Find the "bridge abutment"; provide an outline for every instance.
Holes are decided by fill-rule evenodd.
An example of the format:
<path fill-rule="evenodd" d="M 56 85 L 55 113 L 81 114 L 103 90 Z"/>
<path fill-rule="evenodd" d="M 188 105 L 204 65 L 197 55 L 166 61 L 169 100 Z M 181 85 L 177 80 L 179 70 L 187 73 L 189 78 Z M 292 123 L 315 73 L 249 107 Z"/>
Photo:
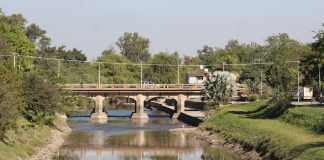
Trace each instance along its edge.
<path fill-rule="evenodd" d="M 147 119 L 149 118 L 147 114 L 147 113 L 144 112 L 144 103 L 145 97 L 141 94 L 140 94 L 136 96 L 136 107 L 135 111 L 132 115 L 131 118 L 134 119 Z"/>
<path fill-rule="evenodd" d="M 92 120 L 100 122 L 106 121 L 108 118 L 106 113 L 104 112 L 103 111 L 103 102 L 105 98 L 106 97 L 104 97 L 100 95 L 95 96 L 97 97 L 93 97 L 91 98 L 95 100 L 95 112 L 91 114 L 91 120 Z"/>

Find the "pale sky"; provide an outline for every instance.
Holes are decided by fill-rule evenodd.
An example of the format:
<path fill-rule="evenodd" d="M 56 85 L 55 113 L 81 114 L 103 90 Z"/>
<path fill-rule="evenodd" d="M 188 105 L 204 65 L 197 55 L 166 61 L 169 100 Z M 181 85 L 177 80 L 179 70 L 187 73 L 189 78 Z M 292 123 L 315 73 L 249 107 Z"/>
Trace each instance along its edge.
<path fill-rule="evenodd" d="M 34 23 L 39 25 L 48 32 L 48 36 L 52 38 L 52 44 L 56 46 L 65 45 L 69 48 L 76 48 L 81 50 L 87 55 L 89 59 L 99 56 L 103 50 L 114 44 L 121 35 L 125 32 L 137 32 L 141 35 L 150 39 L 150 50 L 153 54 L 162 51 L 167 51 L 171 52 L 178 51 L 180 55 L 196 55 L 196 51 L 206 44 L 215 47 L 224 47 L 228 40 L 232 39 L 236 39 L 244 43 L 248 43 L 252 42 L 263 43 L 269 35 L 280 33 L 287 33 L 293 38 L 305 43 L 313 41 L 314 31 L 319 30 L 324 22 L 324 0 L 27 0 L 0 0 L 0 6 L 7 15 L 14 13 L 22 13 L 27 19 L 29 24 Z"/>

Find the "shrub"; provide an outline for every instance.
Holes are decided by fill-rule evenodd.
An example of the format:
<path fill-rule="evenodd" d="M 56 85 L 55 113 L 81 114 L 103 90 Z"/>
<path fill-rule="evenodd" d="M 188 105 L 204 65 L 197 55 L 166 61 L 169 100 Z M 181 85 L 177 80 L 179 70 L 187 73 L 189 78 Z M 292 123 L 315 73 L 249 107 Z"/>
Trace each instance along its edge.
<path fill-rule="evenodd" d="M 302 107 L 298 107 L 300 108 L 291 108 L 286 111 L 280 118 L 280 120 L 290 124 L 292 124 L 300 127 L 304 127 L 319 133 L 324 133 L 324 110 L 320 108 Z"/>

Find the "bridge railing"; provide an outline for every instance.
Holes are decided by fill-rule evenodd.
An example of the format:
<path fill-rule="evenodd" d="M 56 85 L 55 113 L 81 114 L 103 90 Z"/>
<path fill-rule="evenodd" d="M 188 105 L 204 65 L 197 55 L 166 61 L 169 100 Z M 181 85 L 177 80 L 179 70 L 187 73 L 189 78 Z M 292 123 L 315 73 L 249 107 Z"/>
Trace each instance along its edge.
<path fill-rule="evenodd" d="M 69 88 L 71 89 L 76 88 L 80 89 L 81 88 L 101 88 L 105 89 L 109 88 L 114 89 L 112 88 L 121 89 L 144 89 L 173 89 L 171 88 L 180 89 L 202 89 L 205 87 L 201 84 L 141 84 L 100 84 L 62 84 L 64 85 L 59 85 L 63 88 Z"/>

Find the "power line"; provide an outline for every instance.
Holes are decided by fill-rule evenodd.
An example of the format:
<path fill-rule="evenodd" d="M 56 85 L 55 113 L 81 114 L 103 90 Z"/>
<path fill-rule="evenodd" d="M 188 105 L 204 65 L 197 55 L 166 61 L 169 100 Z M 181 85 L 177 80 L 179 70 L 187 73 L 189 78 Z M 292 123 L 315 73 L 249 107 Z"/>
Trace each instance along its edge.
<path fill-rule="evenodd" d="M 201 66 L 214 67 L 219 67 L 223 65 L 230 66 L 242 66 L 261 65 L 270 65 L 275 63 L 236 63 L 230 64 L 226 63 L 220 64 L 212 64 L 214 65 L 208 64 L 194 64 L 190 65 L 180 64 L 164 64 L 146 63 L 127 63 L 109 62 L 94 62 L 88 61 L 74 60 L 70 60 L 54 58 L 40 57 L 34 56 L 30 56 L 16 55 L 16 57 L 25 57 L 35 59 L 39 59 L 52 60 L 66 62 L 77 62 L 81 63 L 102 64 L 121 65 L 125 65 L 144 66 L 161 66 L 180 67 L 197 67 Z M 14 57 L 14 55 L 0 55 L 0 57 Z M 300 63 L 300 61 L 287 61 L 287 63 Z"/>

